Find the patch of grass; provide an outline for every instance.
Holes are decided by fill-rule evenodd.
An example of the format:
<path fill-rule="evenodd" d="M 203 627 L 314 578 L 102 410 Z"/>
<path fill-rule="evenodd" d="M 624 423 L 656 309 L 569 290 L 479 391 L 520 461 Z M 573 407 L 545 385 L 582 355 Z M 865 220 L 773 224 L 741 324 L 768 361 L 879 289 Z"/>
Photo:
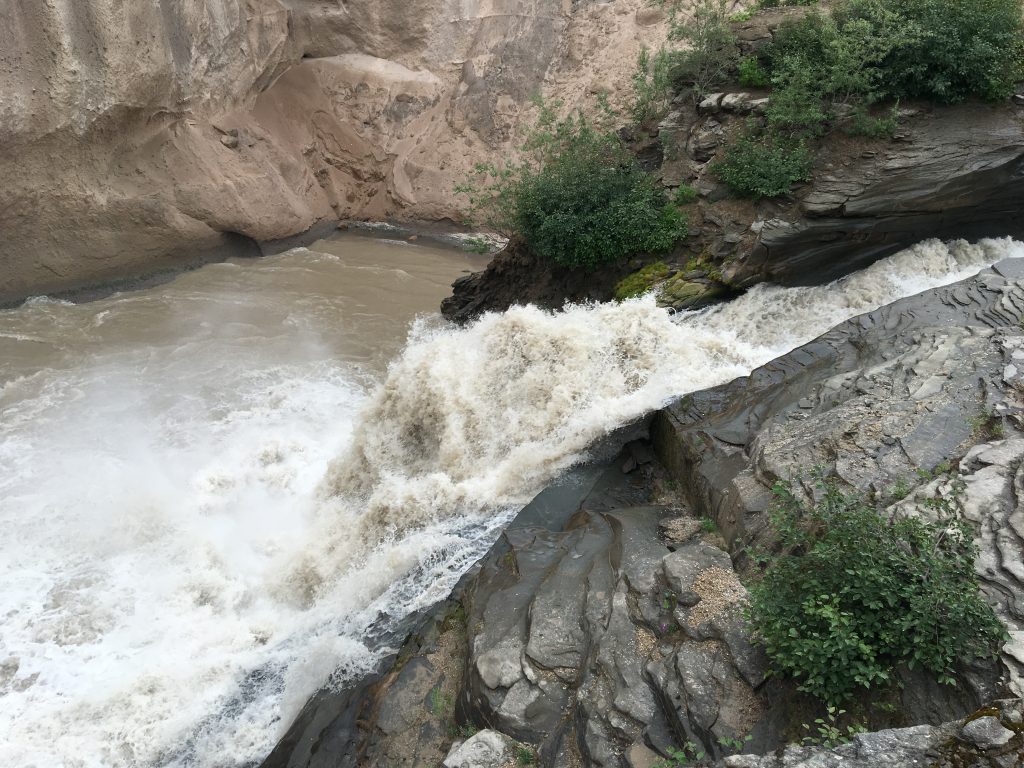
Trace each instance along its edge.
<path fill-rule="evenodd" d="M 983 411 L 970 420 L 974 439 L 979 440 L 1001 440 L 1005 435 L 1003 421 L 995 411 Z"/>
<path fill-rule="evenodd" d="M 448 717 L 454 712 L 454 701 L 450 695 L 444 693 L 439 684 L 431 689 L 429 696 L 429 709 L 432 714 L 437 717 Z"/>
<path fill-rule="evenodd" d="M 521 746 L 516 748 L 516 761 L 518 765 L 527 766 L 536 764 L 537 760 L 537 756 L 533 750 L 525 746 Z"/>

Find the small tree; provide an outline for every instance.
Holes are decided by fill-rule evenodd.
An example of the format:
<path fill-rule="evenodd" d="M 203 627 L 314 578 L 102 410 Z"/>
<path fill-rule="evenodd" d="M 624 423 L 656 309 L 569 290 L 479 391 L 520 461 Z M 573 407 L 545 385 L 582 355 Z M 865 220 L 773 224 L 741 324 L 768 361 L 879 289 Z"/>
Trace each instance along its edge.
<path fill-rule="evenodd" d="M 671 71 L 673 67 L 672 55 L 663 46 L 652 55 L 644 46 L 639 53 L 635 70 L 631 77 L 633 92 L 633 98 L 629 106 L 629 111 L 635 126 L 644 126 L 663 117 L 668 112 L 671 94 Z"/>

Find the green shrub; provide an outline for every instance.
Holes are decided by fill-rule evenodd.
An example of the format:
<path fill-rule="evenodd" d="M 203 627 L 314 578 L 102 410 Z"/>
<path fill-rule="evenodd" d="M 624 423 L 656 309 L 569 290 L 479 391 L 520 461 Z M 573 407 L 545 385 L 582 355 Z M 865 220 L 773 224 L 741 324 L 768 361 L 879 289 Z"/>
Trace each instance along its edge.
<path fill-rule="evenodd" d="M 860 496 L 842 493 L 834 484 L 821 483 L 821 500 L 809 509 L 800 504 L 788 482 L 775 484 L 776 502 L 770 515 L 783 552 L 760 559 L 766 570 L 751 590 L 748 618 L 776 671 L 794 677 L 802 689 L 835 706 L 859 689 L 890 681 L 895 665 L 919 666 L 934 674 L 941 683 L 953 683 L 954 666 L 962 659 L 995 655 L 1007 634 L 980 594 L 974 567 L 976 552 L 969 526 L 955 515 L 950 502 L 933 502 L 936 523 L 908 516 L 889 520 Z"/>
<path fill-rule="evenodd" d="M 591 269 L 638 253 L 667 251 L 687 235 L 687 218 L 667 200 L 654 176 L 644 171 L 624 146 L 611 126 L 611 115 L 596 124 L 579 113 L 558 120 L 552 106 L 541 104 L 541 115 L 524 148 L 524 161 L 501 168 L 493 164 L 479 164 L 467 182 L 455 189 L 468 198 L 470 218 L 503 234 L 521 236 L 532 252 L 562 267 Z"/>
<path fill-rule="evenodd" d="M 813 159 L 803 143 L 787 141 L 779 137 L 764 136 L 757 138 L 750 136 L 741 136 L 727 147 L 724 158 L 713 165 L 712 170 L 736 195 L 757 199 L 778 196 L 787 193 L 795 182 L 808 180 Z"/>
<path fill-rule="evenodd" d="M 644 126 L 667 115 L 671 98 L 670 75 L 673 65 L 672 56 L 665 48 L 661 48 L 652 56 L 647 48 L 643 47 L 639 54 L 635 70 L 631 78 L 633 94 L 629 109 L 634 125 Z"/>
<path fill-rule="evenodd" d="M 1024 25 L 1021 0 L 902 0 L 897 7 L 904 26 L 917 28 L 919 33 L 893 51 L 885 60 L 884 88 L 888 96 L 931 99 L 940 102 L 957 102 L 973 95 L 988 100 L 1000 100 L 1012 94 L 1015 82 L 1024 76 Z M 849 0 L 849 13 L 856 17 L 882 0 Z"/>
<path fill-rule="evenodd" d="M 753 56 L 748 56 L 740 60 L 738 66 L 738 81 L 741 86 L 760 88 L 768 86 L 769 84 L 768 74 L 762 67 L 759 60 Z"/>
<path fill-rule="evenodd" d="M 676 190 L 674 194 L 673 199 L 676 205 L 686 205 L 696 200 L 698 196 L 698 191 L 691 186 L 682 183 Z"/>
<path fill-rule="evenodd" d="M 781 26 L 767 54 L 772 65 L 772 79 L 778 89 L 787 87 L 788 77 L 784 70 L 799 71 L 816 79 L 823 94 L 840 103 L 898 98 L 924 98 L 940 102 L 957 102 L 971 96 L 994 100 L 1011 95 L 1015 81 L 1024 75 L 1024 52 L 1022 10 L 1020 0 L 905 0 L 897 4 L 882 0 L 840 0 L 828 15 L 815 12 Z"/>
<path fill-rule="evenodd" d="M 863 107 L 857 107 L 852 112 L 844 127 L 845 131 L 851 135 L 864 136 L 870 138 L 876 138 L 891 137 L 896 131 L 898 126 L 897 111 L 898 107 L 894 107 L 891 112 L 883 116 L 873 116 Z"/>
<path fill-rule="evenodd" d="M 787 57 L 776 65 L 776 74 L 772 77 L 776 86 L 771 96 L 766 114 L 768 126 L 772 131 L 792 137 L 805 137 L 822 135 L 828 117 L 823 100 L 823 81 L 820 75 L 801 58 Z"/>

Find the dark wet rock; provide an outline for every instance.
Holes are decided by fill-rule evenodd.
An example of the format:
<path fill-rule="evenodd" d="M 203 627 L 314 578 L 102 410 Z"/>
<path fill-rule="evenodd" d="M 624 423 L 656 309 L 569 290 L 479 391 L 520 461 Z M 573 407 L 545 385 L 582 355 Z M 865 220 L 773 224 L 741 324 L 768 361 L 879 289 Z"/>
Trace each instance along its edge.
<path fill-rule="evenodd" d="M 561 308 L 566 301 L 577 302 L 609 299 L 616 284 L 634 268 L 627 264 L 612 265 L 595 271 L 571 270 L 553 265 L 531 253 L 520 240 L 514 238 L 492 260 L 484 270 L 461 277 L 453 283 L 453 294 L 441 303 L 441 315 L 454 322 L 464 323 L 487 311 L 502 311 L 514 305 L 532 304 L 555 309 Z"/>

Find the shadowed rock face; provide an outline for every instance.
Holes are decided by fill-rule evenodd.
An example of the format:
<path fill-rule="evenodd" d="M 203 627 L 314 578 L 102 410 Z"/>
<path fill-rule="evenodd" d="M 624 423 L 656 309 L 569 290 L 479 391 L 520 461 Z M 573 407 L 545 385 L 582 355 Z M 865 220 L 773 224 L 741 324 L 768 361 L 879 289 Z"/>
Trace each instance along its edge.
<path fill-rule="evenodd" d="M 594 67 L 602 68 L 609 88 L 625 92 L 638 48 L 664 37 L 664 23 L 635 17 L 644 0 L 621 0 L 615 4 L 556 0 L 411 0 L 199 0 L 195 2 L 128 3 L 100 0 L 61 3 L 27 0 L 0 8 L 0 177 L 0 304 L 39 294 L 134 277 L 226 255 L 257 255 L 263 246 L 347 218 L 434 220 L 459 218 L 454 187 L 476 163 L 506 154 L 518 144 L 517 128 L 530 110 L 529 97 L 541 90 L 570 95 L 569 106 L 587 98 Z M 585 61 L 579 50 L 603 51 L 601 62 Z"/>
<path fill-rule="evenodd" d="M 529 251 L 520 239 L 514 238 L 483 270 L 461 277 L 453 283 L 453 294 L 442 301 L 440 309 L 443 316 L 454 322 L 464 323 L 487 311 L 503 311 L 514 305 L 536 304 L 543 307 L 559 308 L 566 302 L 602 301 L 609 298 L 616 284 L 631 268 L 627 265 L 610 265 L 591 272 L 569 269 L 550 264 Z"/>
<path fill-rule="evenodd" d="M 928 237 L 973 239 L 991 236 L 1020 236 L 1024 231 L 1024 128 L 1024 110 L 1007 104 L 998 106 L 975 104 L 937 110 L 911 120 L 900 142 L 864 146 L 854 158 L 833 158 L 816 170 L 809 188 L 798 193 L 798 206 L 765 221 L 749 254 L 741 258 L 729 277 L 738 285 L 767 281 L 791 285 L 815 284 L 839 277 Z"/>

